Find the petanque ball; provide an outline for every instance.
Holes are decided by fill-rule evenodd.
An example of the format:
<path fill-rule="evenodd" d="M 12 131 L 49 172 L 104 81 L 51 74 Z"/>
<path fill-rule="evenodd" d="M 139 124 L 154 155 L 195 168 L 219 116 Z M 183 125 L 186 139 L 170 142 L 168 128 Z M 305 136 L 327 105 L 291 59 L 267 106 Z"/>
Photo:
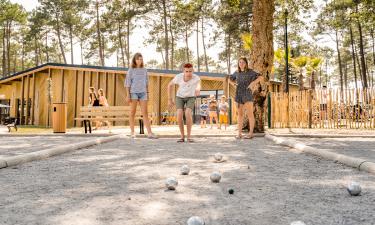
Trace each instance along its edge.
<path fill-rule="evenodd" d="M 218 172 L 213 172 L 210 176 L 210 180 L 215 183 L 219 183 L 221 179 L 221 174 Z"/>
<path fill-rule="evenodd" d="M 359 183 L 355 182 L 351 182 L 348 186 L 347 189 L 350 195 L 355 196 L 356 196 L 360 195 L 361 191 L 361 187 Z"/>
<path fill-rule="evenodd" d="M 214 155 L 214 159 L 219 162 L 223 160 L 223 154 L 219 153 L 217 153 Z"/>
<path fill-rule="evenodd" d="M 197 216 L 192 216 L 194 217 L 190 217 L 187 222 L 187 225 L 205 225 L 205 223 L 203 219 Z"/>
<path fill-rule="evenodd" d="M 190 171 L 190 169 L 188 165 L 183 165 L 181 168 L 181 174 L 184 175 L 188 175 Z"/>
<path fill-rule="evenodd" d="M 301 221 L 294 221 L 289 225 L 305 225 L 305 223 Z"/>
<path fill-rule="evenodd" d="M 234 190 L 232 189 L 230 189 L 228 190 L 229 194 L 234 194 Z"/>
<path fill-rule="evenodd" d="M 166 187 L 170 190 L 175 190 L 178 184 L 178 180 L 177 182 L 176 178 L 172 177 L 168 177 L 170 178 L 167 178 L 165 183 Z"/>

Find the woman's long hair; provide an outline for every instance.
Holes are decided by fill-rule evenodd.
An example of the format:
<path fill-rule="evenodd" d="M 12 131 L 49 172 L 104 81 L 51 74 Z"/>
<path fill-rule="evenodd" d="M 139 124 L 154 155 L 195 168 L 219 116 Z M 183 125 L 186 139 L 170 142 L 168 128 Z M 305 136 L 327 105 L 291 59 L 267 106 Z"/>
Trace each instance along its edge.
<path fill-rule="evenodd" d="M 137 68 L 136 60 L 140 57 L 144 58 L 143 57 L 141 53 L 137 53 L 133 56 L 132 61 L 131 68 Z M 143 60 L 142 63 L 140 67 L 141 68 L 145 67 L 144 66 Z"/>
<path fill-rule="evenodd" d="M 237 63 L 238 71 L 238 72 L 242 72 L 240 67 L 239 64 L 240 60 L 243 60 L 244 61 L 246 65 L 244 69 L 244 72 L 248 71 L 249 69 L 248 61 L 246 57 L 240 57 L 238 60 L 238 65 Z"/>

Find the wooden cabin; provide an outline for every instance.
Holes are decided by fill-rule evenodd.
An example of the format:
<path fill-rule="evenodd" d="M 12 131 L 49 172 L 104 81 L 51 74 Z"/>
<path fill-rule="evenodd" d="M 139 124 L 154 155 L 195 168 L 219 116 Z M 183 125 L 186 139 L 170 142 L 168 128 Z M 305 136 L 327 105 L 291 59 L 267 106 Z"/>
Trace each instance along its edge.
<path fill-rule="evenodd" d="M 68 127 L 81 126 L 81 123 L 74 120 L 81 106 L 89 105 L 88 91 L 89 87 L 102 88 L 104 91 L 110 105 L 115 106 L 125 105 L 125 94 L 124 81 L 128 68 L 94 66 L 82 65 L 72 65 L 52 63 L 48 63 L 20 72 L 16 73 L 8 77 L 0 79 L 0 101 L 12 107 L 5 113 L 9 115 L 2 114 L 2 119 L 6 116 L 17 118 L 21 125 L 51 126 L 51 103 L 67 102 Z M 162 113 L 168 111 L 173 113 L 174 109 L 169 109 L 167 98 L 167 86 L 170 80 L 181 71 L 169 70 L 148 69 L 149 75 L 149 107 L 157 120 L 154 124 L 160 124 Z M 200 97 L 197 101 L 197 106 L 199 105 L 201 98 L 206 97 L 211 94 L 218 96 L 224 94 L 230 97 L 230 103 L 234 102 L 235 88 L 231 86 L 227 80 L 226 74 L 213 73 L 195 72 L 201 79 L 202 92 Z M 235 104 L 230 104 L 230 122 L 236 122 Z M 271 85 L 276 85 L 280 86 L 281 84 L 271 82 Z M 49 100 L 49 91 L 51 95 L 51 102 Z M 124 125 L 124 123 L 116 123 L 116 125 Z M 197 110 L 195 114 L 199 114 Z"/>

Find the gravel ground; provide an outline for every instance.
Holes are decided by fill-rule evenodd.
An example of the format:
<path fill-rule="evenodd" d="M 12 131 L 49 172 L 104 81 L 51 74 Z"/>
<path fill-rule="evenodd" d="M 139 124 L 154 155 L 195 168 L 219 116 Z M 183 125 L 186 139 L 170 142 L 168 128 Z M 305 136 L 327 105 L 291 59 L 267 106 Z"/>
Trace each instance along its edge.
<path fill-rule="evenodd" d="M 289 136 L 288 140 L 292 140 L 296 141 L 301 142 L 309 146 L 334 152 L 350 156 L 355 157 L 363 158 L 369 161 L 375 162 L 375 138 L 350 138 L 348 137 L 344 139 L 342 138 L 290 138 Z"/>
<path fill-rule="evenodd" d="M 197 215 L 205 219 L 207 225 L 254 225 L 288 224 L 296 220 L 302 220 L 308 225 L 354 224 L 369 225 L 375 223 L 375 176 L 335 163 L 284 148 L 260 138 L 238 141 L 233 138 L 211 138 L 207 139 L 196 139 L 196 143 L 188 144 L 177 144 L 175 139 L 150 140 L 146 139 L 123 139 L 40 161 L 36 161 L 15 167 L 0 169 L 0 181 L 3 191 L 0 192 L 0 224 L 41 224 L 78 225 L 85 224 L 168 225 L 185 224 L 190 216 Z M 360 182 L 363 190 L 362 195 L 357 197 L 350 197 L 344 186 L 352 180 Z M 175 176 L 180 183 L 176 191 L 165 191 L 164 180 L 170 176 Z M 222 183 L 214 184 L 209 181 L 210 172 L 218 170 L 223 174 Z M 226 161 L 221 163 L 214 163 L 212 157 L 215 152 L 225 153 Z M 191 168 L 191 174 L 187 176 L 179 175 L 179 167 L 187 163 Z M 228 188 L 234 188 L 234 196 L 227 193 Z"/>
<path fill-rule="evenodd" d="M 83 137 L 61 136 L 45 136 L 23 137 L 11 136 L 5 137 L 7 136 L 0 136 L 0 158 L 18 155 L 31 152 L 38 151 L 61 145 L 79 142 L 92 139 L 94 137 Z"/>

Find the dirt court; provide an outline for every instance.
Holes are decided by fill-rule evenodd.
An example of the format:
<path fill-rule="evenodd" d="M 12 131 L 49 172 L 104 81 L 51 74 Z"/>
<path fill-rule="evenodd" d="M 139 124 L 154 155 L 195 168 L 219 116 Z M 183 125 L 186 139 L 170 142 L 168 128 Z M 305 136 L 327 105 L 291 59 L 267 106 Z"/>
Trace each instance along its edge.
<path fill-rule="evenodd" d="M 178 144 L 175 139 L 162 139 L 156 140 L 124 138 L 120 140 L 39 161 L 0 170 L 0 181 L 2 188 L 0 195 L 0 224 L 25 224 L 94 225 L 98 224 L 145 225 L 168 225 L 185 224 L 188 218 L 195 215 L 204 218 L 207 225 L 252 225 L 288 224 L 299 219 L 309 225 L 353 224 L 360 225 L 375 224 L 375 176 L 330 161 L 288 150 L 262 138 L 238 141 L 233 138 L 201 138 L 190 144 L 186 143 Z M 352 180 L 360 182 L 363 190 L 362 195 L 357 197 L 350 197 L 344 186 Z M 179 183 L 176 191 L 167 191 L 163 182 L 170 176 L 175 176 Z M 212 171 L 220 171 L 223 175 L 221 183 L 215 184 L 210 182 L 209 176 Z M 218 152 L 225 154 L 227 160 L 222 163 L 214 163 L 212 156 Z M 180 166 L 188 163 L 192 172 L 187 176 L 179 175 Z M 234 195 L 227 194 L 229 187 L 234 189 Z"/>

